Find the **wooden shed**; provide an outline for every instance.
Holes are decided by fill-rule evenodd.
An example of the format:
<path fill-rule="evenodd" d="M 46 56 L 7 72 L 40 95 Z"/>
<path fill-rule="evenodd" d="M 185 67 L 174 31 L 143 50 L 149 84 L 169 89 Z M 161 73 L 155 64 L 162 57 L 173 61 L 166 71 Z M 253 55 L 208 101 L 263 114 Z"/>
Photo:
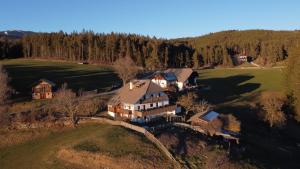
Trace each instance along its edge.
<path fill-rule="evenodd" d="M 53 97 L 53 91 L 56 85 L 56 84 L 46 79 L 41 79 L 33 85 L 32 90 L 32 99 L 38 100 L 39 99 L 52 99 Z"/>

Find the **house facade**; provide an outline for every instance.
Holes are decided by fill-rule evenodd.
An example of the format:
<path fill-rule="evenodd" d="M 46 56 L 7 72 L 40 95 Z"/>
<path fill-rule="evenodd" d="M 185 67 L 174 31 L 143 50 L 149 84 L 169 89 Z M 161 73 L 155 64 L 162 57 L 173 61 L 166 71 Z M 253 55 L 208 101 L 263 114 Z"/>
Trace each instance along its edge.
<path fill-rule="evenodd" d="M 156 72 L 152 78 L 151 80 L 158 85 L 164 89 L 168 89 L 171 86 L 176 86 L 177 80 L 176 75 L 174 73 L 170 72 L 171 73 L 160 72 Z"/>
<path fill-rule="evenodd" d="M 165 89 L 172 85 L 176 86 L 177 87 L 179 91 L 181 91 L 192 86 L 195 86 L 198 75 L 198 73 L 194 71 L 190 68 L 177 68 L 175 69 L 168 69 L 163 72 L 158 72 L 153 76 L 152 81 L 160 86 Z"/>
<path fill-rule="evenodd" d="M 117 118 L 119 117 L 128 119 L 134 122 L 142 123 L 151 121 L 159 117 L 166 115 L 176 115 L 177 106 L 169 104 L 169 97 L 164 93 L 164 89 L 155 83 L 150 80 L 135 80 L 127 84 L 120 89 L 119 89 L 117 94 L 109 101 L 108 106 L 108 114 L 112 117 Z"/>
<path fill-rule="evenodd" d="M 52 82 L 46 79 L 40 79 L 37 83 L 36 82 L 32 88 L 32 99 L 38 100 L 39 99 L 52 99 L 53 97 L 53 92 L 55 85 L 56 87 L 55 83 Z"/>

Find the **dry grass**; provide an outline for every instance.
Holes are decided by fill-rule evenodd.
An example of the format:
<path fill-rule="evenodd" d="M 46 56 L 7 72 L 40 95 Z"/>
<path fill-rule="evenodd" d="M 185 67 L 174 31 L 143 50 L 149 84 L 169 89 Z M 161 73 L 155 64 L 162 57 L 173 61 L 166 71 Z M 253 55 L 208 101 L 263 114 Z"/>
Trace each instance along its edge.
<path fill-rule="evenodd" d="M 8 146 L 8 141 L 1 144 L 5 147 L 0 147 L 0 169 L 19 169 L 27 168 L 36 169 L 44 168 L 59 169 L 65 169 L 70 168 L 74 169 L 89 168 L 173 168 L 172 162 L 169 161 L 158 148 L 147 140 L 144 136 L 121 127 L 114 126 L 103 124 L 81 124 L 77 128 L 65 129 L 60 132 L 56 132 L 45 130 L 40 130 L 34 129 L 23 131 L 18 131 L 13 135 L 9 136 L 10 133 L 6 133 L 0 139 L 0 140 L 5 138 L 5 136 L 10 138 L 6 140 L 16 140 L 20 137 L 18 141 L 12 145 Z M 85 147 L 80 149 L 75 149 L 76 145 L 81 145 L 86 142 L 90 142 L 97 146 L 97 151 L 86 151 Z M 67 147 L 70 152 L 60 151 Z M 88 146 L 86 150 L 90 150 L 90 145 L 84 145 Z"/>
<path fill-rule="evenodd" d="M 84 168 L 96 168 L 103 169 L 107 168 L 114 169 L 141 169 L 162 168 L 173 168 L 167 163 L 163 166 L 160 164 L 156 163 L 156 161 L 143 160 L 136 157 L 130 154 L 126 156 L 115 158 L 117 157 L 113 157 L 99 153 L 93 153 L 85 151 L 77 151 L 70 149 L 62 148 L 64 149 L 59 150 L 57 154 L 58 159 L 62 160 L 68 163 L 74 164 Z"/>
<path fill-rule="evenodd" d="M 33 140 L 37 138 L 42 138 L 47 136 L 51 133 L 56 132 L 61 132 L 67 129 L 68 128 L 38 128 L 36 129 L 27 129 L 17 130 L 1 129 L 0 132 L 0 148 L 14 145 L 28 141 Z"/>

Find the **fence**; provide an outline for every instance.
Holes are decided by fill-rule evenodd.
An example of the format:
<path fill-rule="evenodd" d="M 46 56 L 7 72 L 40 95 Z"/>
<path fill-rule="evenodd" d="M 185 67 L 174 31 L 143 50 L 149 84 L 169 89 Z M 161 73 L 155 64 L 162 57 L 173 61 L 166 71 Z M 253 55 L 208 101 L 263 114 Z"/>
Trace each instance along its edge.
<path fill-rule="evenodd" d="M 105 118 L 97 117 L 93 117 L 89 118 L 81 118 L 84 120 L 91 120 L 102 123 L 107 123 L 113 125 L 121 126 L 135 131 L 141 133 L 153 143 L 171 160 L 174 164 L 176 168 L 182 168 L 179 166 L 181 166 L 176 160 L 173 156 L 163 144 L 152 134 L 145 129 L 141 127 L 134 125 L 121 121 L 110 120 Z"/>

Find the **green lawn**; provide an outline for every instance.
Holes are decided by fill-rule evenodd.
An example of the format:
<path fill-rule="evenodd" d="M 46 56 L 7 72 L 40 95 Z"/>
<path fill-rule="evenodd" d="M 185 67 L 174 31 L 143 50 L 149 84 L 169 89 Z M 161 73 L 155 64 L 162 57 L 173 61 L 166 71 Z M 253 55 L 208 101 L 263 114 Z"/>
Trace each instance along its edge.
<path fill-rule="evenodd" d="M 63 62 L 49 61 L 27 60 L 23 59 L 13 59 L 7 60 L 0 61 L 0 64 L 4 65 L 11 79 L 11 84 L 14 89 L 20 92 L 25 93 L 30 93 L 31 91 L 32 84 L 41 78 L 45 78 L 54 82 L 60 86 L 61 84 L 66 82 L 69 86 L 75 90 L 77 90 L 81 88 L 85 90 L 91 90 L 98 89 L 103 91 L 119 80 L 117 76 L 110 68 L 101 66 L 89 65 L 81 65 L 74 63 Z"/>
<path fill-rule="evenodd" d="M 283 73 L 281 69 L 209 69 L 205 70 L 199 70 L 199 80 L 200 84 L 211 86 L 211 90 L 202 92 L 200 93 L 211 102 L 215 104 L 222 104 L 231 101 L 240 101 L 241 99 L 245 99 L 255 95 L 262 91 L 283 91 Z"/>
<path fill-rule="evenodd" d="M 68 164 L 57 158 L 57 151 L 63 147 L 76 147 L 73 149 L 80 149 L 81 145 L 90 146 L 85 143 L 92 143 L 98 148 L 95 150 L 102 150 L 96 153 L 106 154 L 112 157 L 121 157 L 132 156 L 136 159 L 141 161 L 148 162 L 154 161 L 158 164 L 170 164 L 164 155 L 151 143 L 143 136 L 140 135 L 121 127 L 102 124 L 88 124 L 75 129 L 69 129 L 62 132 L 56 132 L 49 135 L 19 144 L 10 146 L 0 149 L 0 169 L 28 169 L 55 168 L 59 169 L 66 168 L 81 168 L 79 166 Z M 87 149 L 83 147 L 82 149 Z"/>
<path fill-rule="evenodd" d="M 267 124 L 262 121 L 258 114 L 260 110 L 254 105 L 259 102 L 259 94 L 263 91 L 279 91 L 284 92 L 284 76 L 283 71 L 279 68 L 257 69 L 219 69 L 199 70 L 199 83 L 210 86 L 212 89 L 205 91 L 200 91 L 199 95 L 208 100 L 208 102 L 217 106 L 213 109 L 220 113 L 225 114 L 231 113 L 241 121 L 241 144 L 247 149 L 244 153 L 248 160 L 261 167 L 266 168 L 299 168 L 299 156 L 300 150 L 296 143 L 300 143 L 300 137 L 296 133 L 300 132 L 299 124 L 292 120 L 291 120 L 281 129 L 275 128 L 271 129 Z"/>

